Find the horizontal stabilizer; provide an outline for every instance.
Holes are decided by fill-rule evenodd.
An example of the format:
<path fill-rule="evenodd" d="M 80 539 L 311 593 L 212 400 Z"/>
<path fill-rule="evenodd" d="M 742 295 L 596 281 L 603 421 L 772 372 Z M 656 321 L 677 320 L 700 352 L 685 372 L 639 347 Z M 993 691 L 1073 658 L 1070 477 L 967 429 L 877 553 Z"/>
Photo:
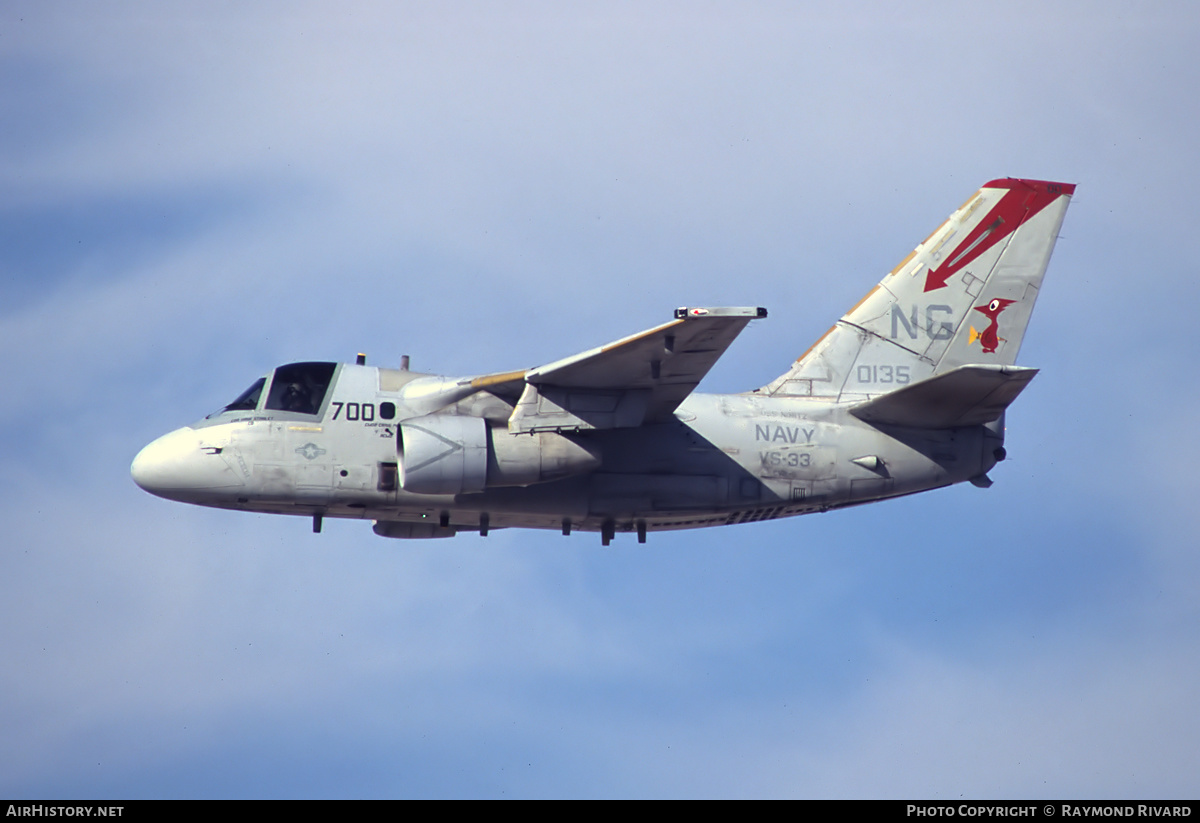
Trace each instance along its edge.
<path fill-rule="evenodd" d="M 1038 369 L 996 365 L 964 365 L 862 403 L 849 410 L 853 415 L 869 423 L 920 428 L 944 428 L 979 425 L 995 421 L 1016 398 L 1037 373 Z"/>

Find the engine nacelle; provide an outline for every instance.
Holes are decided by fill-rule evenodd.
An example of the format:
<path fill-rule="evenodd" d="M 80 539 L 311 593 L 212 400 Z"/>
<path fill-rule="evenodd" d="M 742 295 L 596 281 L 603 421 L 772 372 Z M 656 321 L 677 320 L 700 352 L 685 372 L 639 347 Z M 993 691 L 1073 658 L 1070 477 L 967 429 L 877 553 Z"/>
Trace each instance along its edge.
<path fill-rule="evenodd" d="M 512 435 L 505 426 L 491 426 L 482 418 L 440 414 L 434 414 L 405 421 L 399 425 L 399 482 L 404 491 L 421 494 L 455 494 L 477 492 L 489 487 L 526 486 L 592 471 L 601 464 L 600 452 L 594 447 L 554 432 Z"/>
<path fill-rule="evenodd" d="M 489 427 L 489 445 L 487 483 L 488 487 L 515 486 L 526 486 L 593 471 L 601 465 L 601 454 L 598 448 L 582 438 L 576 439 L 553 432 L 540 432 L 533 434 L 512 434 L 506 425 Z"/>
<path fill-rule="evenodd" d="M 488 448 L 487 425 L 484 419 L 451 415 L 428 415 L 406 421 L 399 426 L 399 478 L 401 487 L 407 491 L 422 494 L 453 494 L 482 491 L 486 485 Z"/>

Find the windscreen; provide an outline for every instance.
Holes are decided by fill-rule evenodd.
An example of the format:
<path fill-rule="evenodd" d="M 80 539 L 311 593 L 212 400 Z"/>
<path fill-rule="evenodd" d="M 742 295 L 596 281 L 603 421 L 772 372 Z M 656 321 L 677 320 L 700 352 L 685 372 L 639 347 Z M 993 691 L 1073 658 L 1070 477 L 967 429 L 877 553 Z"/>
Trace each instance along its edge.
<path fill-rule="evenodd" d="M 232 402 L 226 406 L 206 417 L 211 418 L 226 412 L 243 411 L 252 411 L 257 408 L 266 378 L 259 379 Z"/>

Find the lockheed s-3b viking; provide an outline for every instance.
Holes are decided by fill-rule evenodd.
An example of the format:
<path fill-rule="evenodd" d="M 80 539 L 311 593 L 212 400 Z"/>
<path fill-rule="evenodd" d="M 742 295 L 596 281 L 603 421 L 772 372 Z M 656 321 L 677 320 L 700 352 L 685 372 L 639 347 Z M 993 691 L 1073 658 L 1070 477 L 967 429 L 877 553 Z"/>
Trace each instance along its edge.
<path fill-rule="evenodd" d="M 763 308 L 679 308 L 670 322 L 597 348 L 532 369 L 461 378 L 349 363 L 303 362 L 277 367 L 216 413 L 153 441 L 132 462 L 132 477 L 143 489 L 162 497 L 206 506 L 311 517 L 318 532 L 325 517 L 372 519 L 377 535 L 399 538 L 429 538 L 512 527 L 598 532 L 606 546 L 617 532 L 637 533 L 733 524 L 797 515 L 905 495 L 967 481 L 986 488 L 990 469 L 1004 457 L 1004 412 L 1037 372 L 1014 364 L 1074 186 L 1035 180 L 1001 179 L 986 183 L 782 374 L 764 387 L 728 396 L 692 392 L 745 325 L 767 315 Z"/>

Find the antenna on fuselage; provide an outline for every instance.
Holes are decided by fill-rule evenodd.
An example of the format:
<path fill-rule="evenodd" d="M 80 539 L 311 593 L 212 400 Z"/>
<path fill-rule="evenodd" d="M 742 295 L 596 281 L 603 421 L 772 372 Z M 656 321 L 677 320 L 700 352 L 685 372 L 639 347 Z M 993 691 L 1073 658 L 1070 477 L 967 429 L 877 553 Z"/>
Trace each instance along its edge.
<path fill-rule="evenodd" d="M 410 367 L 410 358 L 408 354 L 402 355 L 400 363 L 400 370 L 404 371 L 408 371 Z"/>

